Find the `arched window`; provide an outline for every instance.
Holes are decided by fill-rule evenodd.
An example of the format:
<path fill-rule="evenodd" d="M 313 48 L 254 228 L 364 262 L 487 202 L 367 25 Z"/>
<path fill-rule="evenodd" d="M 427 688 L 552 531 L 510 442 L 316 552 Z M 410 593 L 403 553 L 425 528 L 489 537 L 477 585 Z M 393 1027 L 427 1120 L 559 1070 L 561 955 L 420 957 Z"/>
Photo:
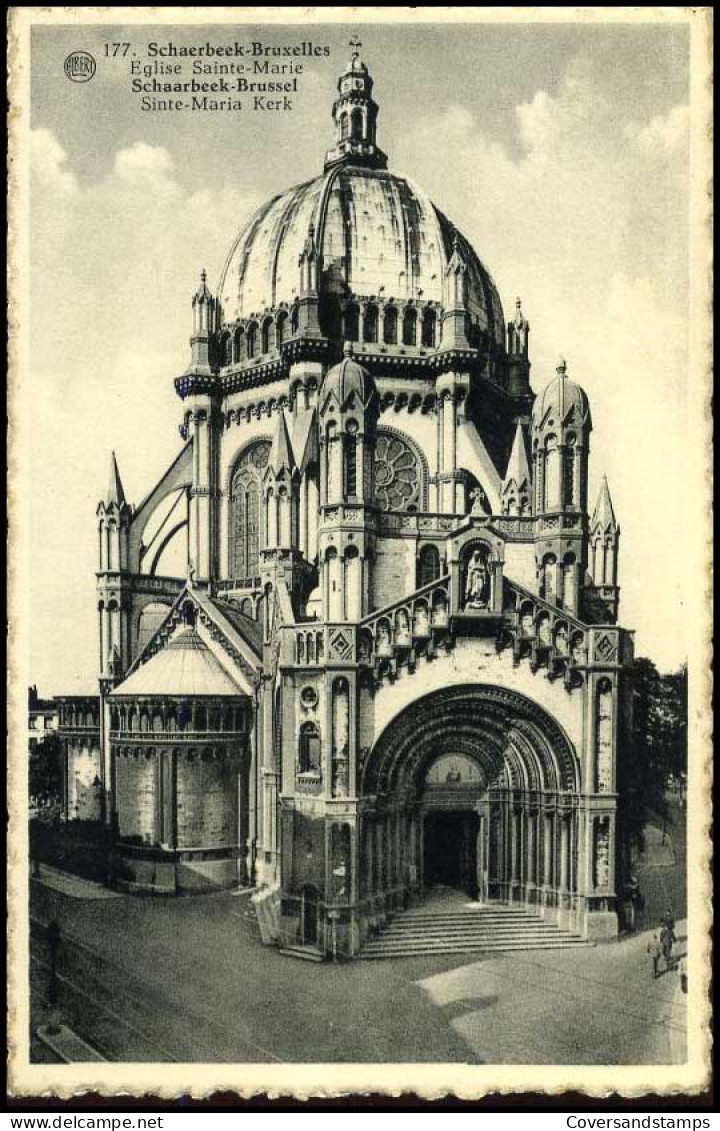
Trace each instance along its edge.
<path fill-rule="evenodd" d="M 346 496 L 357 496 L 357 424 L 353 421 L 348 421 L 344 443 L 344 488 Z"/>
<path fill-rule="evenodd" d="M 221 357 L 223 366 L 231 365 L 233 360 L 232 351 L 232 339 L 229 333 L 228 333 L 223 336 L 221 343 Z"/>
<path fill-rule="evenodd" d="M 251 358 L 255 356 L 257 352 L 257 324 L 252 323 L 248 326 L 246 338 L 246 349 L 247 357 Z"/>
<path fill-rule="evenodd" d="M 440 557 L 437 547 L 433 545 L 426 545 L 421 549 L 418 560 L 418 588 L 428 584 L 436 580 L 440 575 Z"/>
<path fill-rule="evenodd" d="M 280 311 L 276 320 L 276 347 L 280 349 L 285 339 L 286 331 L 287 315 L 285 311 Z"/>
<path fill-rule="evenodd" d="M 321 753 L 320 736 L 316 724 L 308 722 L 302 725 L 300 731 L 299 754 L 298 760 L 300 773 L 320 773 L 321 763 Z"/>
<path fill-rule="evenodd" d="M 272 319 L 268 318 L 263 321 L 261 336 L 261 351 L 264 355 L 270 351 Z"/>
<path fill-rule="evenodd" d="M 233 355 L 235 363 L 240 362 L 243 354 L 244 334 L 242 327 L 238 327 L 235 332 L 234 337 L 234 344 Z"/>
<path fill-rule="evenodd" d="M 363 133 L 362 112 L 358 107 L 352 111 L 351 118 L 351 141 L 361 141 Z"/>
<path fill-rule="evenodd" d="M 269 441 L 260 441 L 247 448 L 240 458 L 233 473 L 230 487 L 229 578 L 240 580 L 254 577 L 258 571 L 261 476 L 267 464 L 270 448 Z"/>
<path fill-rule="evenodd" d="M 359 337 L 359 310 L 356 304 L 350 304 L 345 308 L 344 315 L 344 339 L 347 341 L 357 341 Z"/>
<path fill-rule="evenodd" d="M 404 313 L 403 322 L 403 343 L 412 346 L 416 345 L 417 335 L 417 312 L 413 307 L 407 307 Z"/>
<path fill-rule="evenodd" d="M 397 311 L 395 307 L 390 306 L 385 309 L 384 316 L 384 342 L 387 344 L 397 344 L 397 330 L 398 318 Z"/>
<path fill-rule="evenodd" d="M 563 453 L 563 469 L 562 467 L 563 478 L 562 503 L 566 506 L 572 506 L 576 503 L 574 485 L 574 463 L 576 456 L 575 446 L 576 442 L 576 437 L 574 433 L 569 433 L 566 438 L 566 446 Z"/>
<path fill-rule="evenodd" d="M 422 325 L 422 345 L 425 347 L 434 348 L 436 344 L 436 314 L 434 310 L 430 309 L 426 309 L 423 314 Z"/>
<path fill-rule="evenodd" d="M 364 320 L 364 341 L 374 343 L 378 341 L 378 309 L 375 305 L 370 305 L 366 308 Z"/>
<path fill-rule="evenodd" d="M 341 140 L 347 139 L 349 131 L 348 115 L 345 113 L 341 115 L 340 123 L 341 131 Z"/>
<path fill-rule="evenodd" d="M 294 305 L 291 312 L 291 332 L 293 336 L 298 333 L 299 321 L 299 317 L 298 306 Z"/>

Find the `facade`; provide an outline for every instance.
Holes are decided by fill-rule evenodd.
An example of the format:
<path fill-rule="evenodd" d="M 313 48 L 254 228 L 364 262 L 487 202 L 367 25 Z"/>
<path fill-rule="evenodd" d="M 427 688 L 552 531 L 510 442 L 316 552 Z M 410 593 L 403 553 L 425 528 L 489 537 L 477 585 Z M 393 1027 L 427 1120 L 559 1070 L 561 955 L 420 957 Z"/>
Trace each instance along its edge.
<path fill-rule="evenodd" d="M 28 750 L 33 750 L 46 735 L 56 732 L 58 727 L 58 705 L 53 699 L 42 699 L 38 694 L 37 687 L 34 685 L 28 688 Z"/>
<path fill-rule="evenodd" d="M 115 880 L 134 891 L 183 892 L 252 883 L 263 935 L 354 955 L 386 916 L 440 882 L 484 901 L 518 902 L 593 939 L 616 936 L 616 770 L 627 722 L 630 634 L 618 627 L 618 528 L 606 482 L 591 517 L 586 496 L 592 419 L 588 399 L 563 362 L 537 397 L 530 386 L 529 326 L 518 300 L 508 321 L 493 280 L 465 237 L 410 179 L 391 173 L 376 138 L 378 112 L 368 71 L 356 49 L 340 77 L 332 112 L 335 140 L 319 176 L 272 198 L 235 239 L 215 291 L 203 276 L 192 302 L 191 361 L 174 383 L 182 404 L 181 448 L 166 474 L 137 507 L 127 503 L 114 455 L 108 492 L 98 508 L 100 708 L 94 766 L 102 785 L 98 809 L 113 831 Z M 176 576 L 162 565 L 176 541 L 185 542 L 187 569 Z"/>

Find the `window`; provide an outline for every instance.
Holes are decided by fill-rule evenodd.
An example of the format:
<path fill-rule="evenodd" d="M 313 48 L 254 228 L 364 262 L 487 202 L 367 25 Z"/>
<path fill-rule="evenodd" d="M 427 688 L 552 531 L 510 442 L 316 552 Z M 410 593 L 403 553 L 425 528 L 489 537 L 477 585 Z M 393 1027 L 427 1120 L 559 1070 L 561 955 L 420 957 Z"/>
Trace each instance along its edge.
<path fill-rule="evenodd" d="M 359 337 L 359 312 L 358 308 L 355 304 L 351 304 L 346 307 L 344 314 L 344 339 L 347 341 L 357 341 Z"/>
<path fill-rule="evenodd" d="M 403 319 L 403 344 L 414 346 L 416 344 L 417 330 L 417 313 L 414 308 L 406 308 Z"/>
<path fill-rule="evenodd" d="M 440 576 L 440 557 L 437 547 L 433 545 L 425 545 L 420 552 L 418 562 L 418 586 L 421 587 L 431 583 Z"/>
<path fill-rule="evenodd" d="M 372 343 L 377 342 L 378 336 L 378 308 L 370 304 L 366 309 L 364 321 L 364 341 Z"/>
<path fill-rule="evenodd" d="M 255 576 L 258 568 L 261 476 L 267 464 L 270 448 L 269 441 L 260 441 L 250 447 L 241 455 L 232 477 L 230 491 L 230 551 L 229 572 L 230 578 L 241 580 Z"/>
<path fill-rule="evenodd" d="M 422 327 L 422 346 L 432 348 L 436 345 L 436 315 L 434 310 L 425 310 L 423 314 Z"/>
<path fill-rule="evenodd" d="M 385 309 L 384 320 L 384 342 L 387 344 L 397 344 L 397 327 L 398 319 L 397 310 L 393 307 L 389 307 Z"/>
<path fill-rule="evenodd" d="M 344 455 L 345 467 L 344 471 L 345 489 L 346 496 L 353 497 L 357 495 L 357 440 L 356 435 L 348 429 L 348 432 L 344 439 Z"/>
<path fill-rule="evenodd" d="M 301 728 L 300 733 L 299 756 L 299 773 L 319 773 L 321 765 L 321 753 L 320 738 L 317 726 L 313 723 L 305 723 Z"/>

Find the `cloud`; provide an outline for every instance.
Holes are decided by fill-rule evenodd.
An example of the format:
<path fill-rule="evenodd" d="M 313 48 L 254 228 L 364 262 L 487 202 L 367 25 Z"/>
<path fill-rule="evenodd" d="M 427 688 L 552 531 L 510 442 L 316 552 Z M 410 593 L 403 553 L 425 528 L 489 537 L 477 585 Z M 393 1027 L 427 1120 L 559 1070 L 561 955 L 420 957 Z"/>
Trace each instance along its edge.
<path fill-rule="evenodd" d="M 592 402 L 594 425 L 590 477 L 591 505 L 606 471 L 623 532 L 621 564 L 622 622 L 637 629 L 637 649 L 669 668 L 685 656 L 683 569 L 679 559 L 687 502 L 686 450 L 687 328 L 687 108 L 679 105 L 649 121 L 636 121 L 629 102 L 624 118 L 585 59 L 574 64 L 553 93 L 540 89 L 514 109 L 515 130 L 498 142 L 461 103 L 421 119 L 403 136 L 401 158 L 440 207 L 457 222 L 492 272 L 508 311 L 518 293 L 531 326 L 532 381 L 537 391 L 551 378 L 558 354 L 567 356 L 571 376 L 585 386 Z M 674 538 L 658 536 L 659 516 L 672 515 Z M 438 138 L 443 139 L 443 162 L 436 162 Z"/>
<path fill-rule="evenodd" d="M 61 145 L 50 130 L 41 128 L 31 132 L 31 170 L 33 175 L 41 185 L 50 190 L 64 194 L 73 194 L 77 192 L 78 184 L 74 173 L 65 167 L 67 155 Z"/>
<path fill-rule="evenodd" d="M 676 105 L 665 115 L 656 115 L 647 125 L 641 126 L 636 123 L 627 123 L 624 132 L 626 137 L 633 142 L 647 154 L 664 155 L 687 151 L 689 143 L 689 107 L 685 105 Z"/>
<path fill-rule="evenodd" d="M 130 185 L 174 192 L 178 187 L 172 178 L 174 162 L 169 152 L 162 147 L 155 147 L 142 142 L 137 142 L 130 147 L 122 149 L 117 152 L 114 164 L 114 173 L 123 181 Z"/>
<path fill-rule="evenodd" d="M 92 587 L 95 568 L 95 508 L 107 480 L 110 450 L 116 449 L 128 498 L 137 503 L 167 467 L 179 449 L 181 408 L 172 380 L 188 363 L 192 297 L 203 266 L 216 278 L 232 239 L 259 201 L 239 191 L 233 183 L 186 189 L 168 150 L 137 140 L 117 151 L 104 178 L 84 184 L 70 168 L 67 154 L 53 133 L 42 128 L 32 134 L 34 185 L 31 197 L 31 383 L 36 406 L 30 456 L 33 481 L 32 538 L 44 550 L 29 563 L 34 609 L 31 631 L 32 663 L 38 683 L 52 692 L 95 677 L 97 644 Z M 61 671 L 57 654 L 68 655 Z"/>

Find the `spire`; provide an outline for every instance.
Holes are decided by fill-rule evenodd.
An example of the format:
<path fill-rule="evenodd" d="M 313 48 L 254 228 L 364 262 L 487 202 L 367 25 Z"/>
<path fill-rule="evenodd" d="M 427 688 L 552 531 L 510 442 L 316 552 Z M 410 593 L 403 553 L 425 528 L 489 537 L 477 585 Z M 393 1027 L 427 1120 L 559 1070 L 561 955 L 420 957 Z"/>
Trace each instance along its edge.
<path fill-rule="evenodd" d="M 111 456 L 111 462 L 109 483 L 105 506 L 109 507 L 114 504 L 119 508 L 127 504 L 114 450 Z"/>
<path fill-rule="evenodd" d="M 526 448 L 523 426 L 518 422 L 512 448 L 505 475 L 503 486 L 503 492 L 513 481 L 517 489 L 522 489 L 524 484 L 528 488 L 531 478 Z"/>
<path fill-rule="evenodd" d="M 204 267 L 201 272 L 200 280 L 200 284 L 193 298 L 193 305 L 200 303 L 207 303 L 212 300 L 212 296 L 207 284 L 207 273 Z"/>
<path fill-rule="evenodd" d="M 372 98 L 373 80 L 360 56 L 361 42 L 355 34 L 350 40 L 351 56 L 337 82 L 338 95 L 333 103 L 332 114 L 335 130 L 335 145 L 326 155 L 325 169 L 329 168 L 340 162 L 382 169 L 387 168 L 387 156 L 376 146 L 376 123 L 378 107 Z"/>
<path fill-rule="evenodd" d="M 617 533 L 618 527 L 606 476 L 604 476 L 592 518 L 591 525 L 592 530 L 599 529 L 603 532 Z"/>
<path fill-rule="evenodd" d="M 279 412 L 274 436 L 268 462 L 268 468 L 277 475 L 283 471 L 292 472 L 296 465 L 293 454 L 284 411 Z"/>

